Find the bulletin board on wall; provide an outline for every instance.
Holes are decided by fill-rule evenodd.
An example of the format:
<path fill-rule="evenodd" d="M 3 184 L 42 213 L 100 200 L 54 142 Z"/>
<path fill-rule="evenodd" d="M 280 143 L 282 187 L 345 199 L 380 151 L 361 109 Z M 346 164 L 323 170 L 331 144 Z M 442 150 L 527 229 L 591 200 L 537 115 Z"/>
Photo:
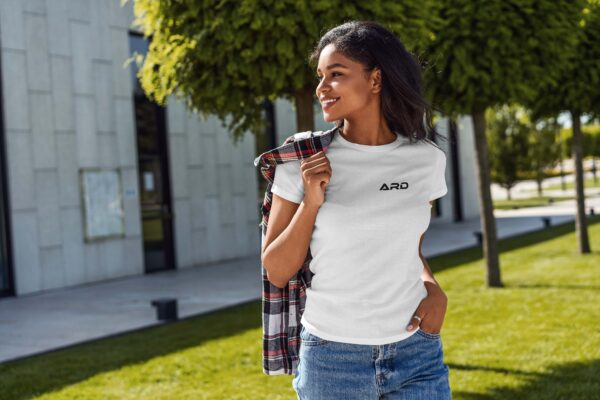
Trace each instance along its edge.
<path fill-rule="evenodd" d="M 121 171 L 117 168 L 113 169 L 99 168 L 83 168 L 79 170 L 80 178 L 80 187 L 84 227 L 84 238 L 86 242 L 115 237 L 125 237 L 124 215 L 121 180 Z"/>

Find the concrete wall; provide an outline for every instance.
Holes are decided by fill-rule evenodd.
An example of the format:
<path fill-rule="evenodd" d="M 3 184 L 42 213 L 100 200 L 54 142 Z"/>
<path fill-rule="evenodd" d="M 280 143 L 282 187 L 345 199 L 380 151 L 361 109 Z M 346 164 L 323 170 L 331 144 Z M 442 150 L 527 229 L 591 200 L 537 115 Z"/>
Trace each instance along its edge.
<path fill-rule="evenodd" d="M 450 142 L 448 127 L 448 122 L 447 118 L 440 118 L 435 125 L 436 130 L 443 136 L 447 139 L 446 140 L 442 139 L 438 140 L 437 145 L 446 153 L 446 168 L 445 172 L 446 184 L 448 189 L 448 193 L 437 201 L 440 208 L 440 215 L 432 215 L 432 220 L 435 219 L 441 221 L 452 221 L 452 211 L 453 207 L 452 194 L 454 187 L 451 181 L 452 177 L 451 170 L 452 155 L 450 151 Z"/>
<path fill-rule="evenodd" d="M 126 237 L 85 244 L 83 240 L 83 226 L 78 173 L 78 168 L 89 167 L 121 168 L 123 191 L 133 188 L 137 194 L 137 166 L 129 69 L 122 69 L 122 62 L 129 56 L 128 27 L 132 15 L 130 9 L 120 9 L 119 1 L 61 0 L 36 1 L 2 0 L 0 4 L 0 37 L 2 62 L 3 102 L 5 124 L 13 251 L 17 295 L 143 272 L 139 208 L 139 198 L 124 198 Z"/>
<path fill-rule="evenodd" d="M 449 140 L 440 140 L 439 145 L 445 152 L 447 157 L 446 174 L 446 180 L 448 188 L 448 193 L 440 200 L 441 214 L 437 219 L 442 221 L 453 222 L 454 220 L 453 212 L 454 208 L 454 191 L 460 189 L 461 191 L 461 208 L 465 219 L 479 217 L 479 208 L 475 169 L 475 163 L 474 142 L 472 120 L 471 116 L 462 116 L 456 120 L 457 126 L 458 149 L 457 151 L 460 185 L 456 185 L 452 177 L 452 159 L 455 155 L 451 154 L 449 139 L 448 122 L 448 118 L 440 118 L 436 126 L 437 130 Z"/>
<path fill-rule="evenodd" d="M 462 204 L 462 210 L 465 218 L 470 218 L 479 217 L 479 205 L 477 185 L 475 151 L 473 125 L 471 115 L 463 116 L 457 120 L 457 125 L 459 141 L 459 157 Z"/>
<path fill-rule="evenodd" d="M 171 163 L 172 192 L 175 217 L 175 239 L 176 255 L 179 269 L 201 263 L 254 255 L 260 253 L 259 218 L 257 184 L 258 171 L 253 164 L 255 149 L 255 137 L 248 132 L 236 146 L 216 116 L 204 121 L 200 116 L 193 114 L 180 102 L 170 98 L 168 105 L 169 156 Z"/>
<path fill-rule="evenodd" d="M 119 0 L 40 0 L 36 1 L 2 0 L 0 4 L 0 34 L 5 125 L 14 265 L 17 295 L 144 273 L 138 181 L 136 137 L 130 69 L 122 67 L 129 54 L 129 32 L 133 17 L 133 0 L 121 9 Z M 189 112 L 180 101 L 170 98 L 167 109 L 167 125 L 174 214 L 174 236 L 177 267 L 184 268 L 206 262 L 258 254 L 259 246 L 256 170 L 252 162 L 254 155 L 254 137 L 248 134 L 237 147 L 233 147 L 228 134 L 214 117 L 205 122 Z M 78 171 L 88 167 L 120 168 L 121 172 L 126 236 L 85 243 Z"/>

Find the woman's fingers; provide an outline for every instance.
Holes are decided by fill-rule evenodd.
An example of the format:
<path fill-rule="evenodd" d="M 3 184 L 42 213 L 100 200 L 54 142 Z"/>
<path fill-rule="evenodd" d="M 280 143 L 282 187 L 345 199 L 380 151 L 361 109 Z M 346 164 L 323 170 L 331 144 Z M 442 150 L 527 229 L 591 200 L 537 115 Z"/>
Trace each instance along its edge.
<path fill-rule="evenodd" d="M 418 310 L 416 311 L 411 319 L 407 328 L 408 332 L 416 329 L 416 327 L 420 326 L 422 319 L 423 321 L 424 316 L 420 314 L 420 309 L 416 309 Z M 421 318 L 416 318 L 419 317 Z"/>
<path fill-rule="evenodd" d="M 314 165 L 310 165 L 303 168 L 303 172 L 309 172 L 314 174 L 314 173 L 327 171 L 328 172 L 330 171 L 330 167 L 328 163 L 326 162 L 322 162 Z"/>
<path fill-rule="evenodd" d="M 329 161 L 326 157 L 324 152 L 321 151 L 305 159 L 301 160 L 301 168 L 302 172 L 306 172 L 313 175 L 325 172 L 331 175 L 332 171 Z"/>
<path fill-rule="evenodd" d="M 324 152 L 320 150 L 320 152 L 314 154 L 308 157 L 301 160 L 301 165 L 305 166 L 310 167 L 316 164 L 318 164 L 324 160 L 328 163 L 328 161 Z"/>
<path fill-rule="evenodd" d="M 416 329 L 420 325 L 426 314 L 426 313 L 424 309 L 424 304 L 426 299 L 423 299 L 413 314 L 412 318 L 409 322 L 407 329 L 408 331 L 412 331 Z"/>
<path fill-rule="evenodd" d="M 431 327 L 432 324 L 437 326 L 435 314 L 435 310 L 429 310 L 430 312 L 426 311 L 427 306 L 425 308 L 421 302 L 421 304 L 414 313 L 407 327 L 407 330 L 410 331 L 416 330 L 418 327 L 426 332 L 431 333 L 437 333 L 440 331 L 434 327 Z"/>

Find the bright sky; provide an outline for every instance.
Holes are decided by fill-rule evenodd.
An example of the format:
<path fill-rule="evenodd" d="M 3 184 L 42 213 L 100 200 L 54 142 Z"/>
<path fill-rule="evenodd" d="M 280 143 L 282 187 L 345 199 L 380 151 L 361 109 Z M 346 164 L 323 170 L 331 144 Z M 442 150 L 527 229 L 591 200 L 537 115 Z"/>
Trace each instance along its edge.
<path fill-rule="evenodd" d="M 571 121 L 571 117 L 570 113 L 561 113 L 560 115 L 559 113 L 558 121 L 562 126 L 566 128 L 570 128 L 572 126 Z M 586 124 L 589 118 L 589 117 L 584 115 L 581 119 L 582 124 Z"/>

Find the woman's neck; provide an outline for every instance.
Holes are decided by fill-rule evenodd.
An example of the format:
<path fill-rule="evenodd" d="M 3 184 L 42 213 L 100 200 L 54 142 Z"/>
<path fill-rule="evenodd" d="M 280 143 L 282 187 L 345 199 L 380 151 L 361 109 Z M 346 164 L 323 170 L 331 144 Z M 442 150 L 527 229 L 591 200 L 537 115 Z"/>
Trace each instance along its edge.
<path fill-rule="evenodd" d="M 390 130 L 386 123 L 381 123 L 375 128 L 364 126 L 357 126 L 355 124 L 350 123 L 345 119 L 343 125 L 339 130 L 339 132 L 347 141 L 359 144 L 375 146 L 388 144 L 396 140 L 397 134 Z"/>

